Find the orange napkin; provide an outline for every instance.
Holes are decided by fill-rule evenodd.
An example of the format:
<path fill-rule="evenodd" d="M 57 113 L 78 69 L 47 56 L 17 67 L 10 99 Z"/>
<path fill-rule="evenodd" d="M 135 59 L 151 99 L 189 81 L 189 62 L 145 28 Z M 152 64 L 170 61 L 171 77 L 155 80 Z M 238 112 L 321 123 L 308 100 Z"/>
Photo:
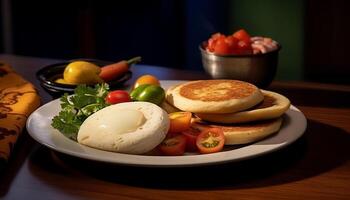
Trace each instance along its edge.
<path fill-rule="evenodd" d="M 32 84 L 25 80 L 19 75 L 12 70 L 10 66 L 0 63 L 0 160 L 8 160 L 12 149 L 13 149 L 14 145 L 22 131 L 25 125 L 27 118 L 40 104 L 40 99 L 37 92 Z"/>

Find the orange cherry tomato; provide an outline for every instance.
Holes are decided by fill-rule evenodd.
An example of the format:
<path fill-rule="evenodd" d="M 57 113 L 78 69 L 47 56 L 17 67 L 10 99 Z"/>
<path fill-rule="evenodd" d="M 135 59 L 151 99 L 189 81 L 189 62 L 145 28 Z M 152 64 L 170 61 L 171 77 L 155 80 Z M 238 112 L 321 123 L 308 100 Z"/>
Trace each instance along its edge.
<path fill-rule="evenodd" d="M 175 134 L 177 135 L 171 134 L 166 137 L 158 147 L 159 151 L 164 155 L 175 156 L 179 156 L 184 154 L 186 145 L 186 138 L 184 135 L 180 134 Z"/>
<path fill-rule="evenodd" d="M 202 132 L 200 129 L 194 126 L 192 126 L 187 130 L 182 132 L 182 133 L 186 138 L 186 151 L 193 152 L 197 151 L 198 149 L 196 143 L 198 135 Z"/>
<path fill-rule="evenodd" d="M 191 123 L 192 113 L 190 112 L 173 112 L 175 113 L 171 113 L 168 115 L 170 120 L 170 127 L 168 132 L 173 133 L 179 133 L 186 130 L 190 128 Z"/>
<path fill-rule="evenodd" d="M 205 130 L 200 134 L 198 136 L 196 142 L 196 144 L 200 152 L 201 153 L 206 154 L 211 153 L 218 152 L 222 150 L 225 142 L 225 138 L 222 129 L 218 128 L 209 128 Z"/>
<path fill-rule="evenodd" d="M 160 84 L 159 80 L 154 76 L 152 75 L 147 74 L 147 75 L 140 76 L 135 82 L 133 87 L 134 89 L 141 85 L 148 84 L 152 85 L 156 85 L 159 86 Z"/>

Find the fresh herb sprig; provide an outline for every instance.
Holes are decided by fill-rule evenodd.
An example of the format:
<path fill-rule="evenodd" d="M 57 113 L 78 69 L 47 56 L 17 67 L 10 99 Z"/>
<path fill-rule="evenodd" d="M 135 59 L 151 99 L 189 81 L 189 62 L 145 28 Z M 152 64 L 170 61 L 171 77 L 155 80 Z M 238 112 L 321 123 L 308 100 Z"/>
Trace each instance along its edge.
<path fill-rule="evenodd" d="M 51 124 L 54 128 L 58 130 L 67 137 L 76 141 L 77 139 L 77 134 L 81 125 L 85 119 L 94 113 L 103 108 L 108 106 L 109 104 L 105 102 L 105 99 L 108 94 L 109 88 L 108 84 L 104 83 L 102 84 L 98 84 L 94 87 L 89 87 L 85 85 L 79 85 L 74 91 L 73 95 L 64 94 L 60 99 L 61 103 L 61 110 L 58 115 L 53 118 Z"/>

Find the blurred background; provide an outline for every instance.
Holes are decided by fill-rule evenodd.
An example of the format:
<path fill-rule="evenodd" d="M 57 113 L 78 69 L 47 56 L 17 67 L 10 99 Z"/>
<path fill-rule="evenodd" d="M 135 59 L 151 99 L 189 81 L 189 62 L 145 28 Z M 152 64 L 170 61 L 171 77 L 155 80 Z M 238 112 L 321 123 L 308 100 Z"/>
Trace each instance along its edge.
<path fill-rule="evenodd" d="M 198 46 L 200 42 L 209 38 L 211 34 L 218 32 L 229 34 L 243 27 L 253 36 L 257 35 L 270 37 L 279 42 L 282 46 L 276 80 L 308 80 L 322 82 L 350 84 L 350 60 L 347 54 L 350 44 L 349 12 L 350 2 L 345 0 L 287 0 L 283 1 L 273 0 L 260 1 L 256 0 L 160 0 L 139 1 L 135 0 L 119 1 L 93 0 L 61 0 L 39 1 L 1 0 L 0 43 L 0 53 L 16 54 L 20 55 L 61 59 L 94 58 L 112 61 L 131 58 L 139 55 L 143 57 L 142 64 L 156 65 L 174 68 L 196 70 L 202 70 Z"/>

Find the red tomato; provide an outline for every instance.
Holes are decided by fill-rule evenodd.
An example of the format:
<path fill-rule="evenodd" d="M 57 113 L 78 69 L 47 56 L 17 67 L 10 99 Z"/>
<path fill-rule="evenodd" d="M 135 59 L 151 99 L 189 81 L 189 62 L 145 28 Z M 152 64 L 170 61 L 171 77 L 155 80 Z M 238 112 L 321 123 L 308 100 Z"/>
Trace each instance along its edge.
<path fill-rule="evenodd" d="M 186 130 L 190 128 L 192 113 L 190 112 L 173 112 L 175 113 L 171 113 L 168 115 L 170 120 L 170 127 L 168 132 L 173 133 L 179 133 Z"/>
<path fill-rule="evenodd" d="M 214 33 L 208 41 L 208 46 L 205 48 L 211 52 L 214 52 L 215 51 L 215 47 L 219 39 L 225 39 L 225 35 L 224 35 L 220 33 L 215 33 L 215 35 Z"/>
<path fill-rule="evenodd" d="M 225 41 L 227 39 L 225 38 L 219 38 L 216 43 L 214 48 L 214 52 L 217 54 L 224 55 L 230 54 L 230 48 L 229 44 Z"/>
<path fill-rule="evenodd" d="M 250 35 L 243 29 L 241 29 L 237 31 L 233 34 L 233 37 L 237 38 L 237 39 L 245 42 L 250 45 L 251 41 L 250 40 Z"/>
<path fill-rule="evenodd" d="M 109 92 L 106 98 L 106 102 L 110 104 L 115 104 L 125 102 L 130 102 L 131 100 L 129 93 L 123 90 L 117 90 Z"/>
<path fill-rule="evenodd" d="M 193 126 L 192 126 L 187 130 L 182 132 L 182 133 L 186 138 L 186 150 L 190 152 L 193 152 L 198 150 L 197 146 L 196 145 L 196 141 L 198 136 L 201 132 L 201 130 Z"/>
<path fill-rule="evenodd" d="M 198 136 L 196 142 L 196 144 L 200 152 L 201 153 L 206 154 L 211 153 L 218 152 L 222 150 L 225 142 L 225 138 L 222 129 L 218 128 L 210 128 L 205 130 L 200 134 Z"/>
<path fill-rule="evenodd" d="M 220 33 L 216 33 L 212 35 L 211 38 L 216 39 L 220 39 L 218 38 L 226 37 L 222 34 Z"/>
<path fill-rule="evenodd" d="M 185 136 L 181 134 L 176 134 L 178 135 L 173 135 L 169 136 L 163 140 L 161 144 L 158 147 L 162 154 L 172 156 L 179 156 L 184 154 L 186 145 L 186 138 Z"/>
<path fill-rule="evenodd" d="M 238 48 L 238 44 L 239 40 L 236 38 L 232 36 L 227 36 L 225 40 L 225 41 L 229 46 L 230 50 L 230 54 L 233 54 L 235 50 L 236 49 Z"/>
<path fill-rule="evenodd" d="M 239 40 L 237 47 L 234 51 L 235 54 L 243 55 L 246 54 L 252 54 L 253 52 L 253 50 L 250 43 L 246 43 L 245 41 L 241 40 L 240 42 Z"/>
<path fill-rule="evenodd" d="M 229 44 L 228 45 L 231 47 L 229 48 L 237 48 L 237 47 L 239 40 L 236 38 L 232 36 L 228 36 L 225 38 L 225 42 Z"/>

